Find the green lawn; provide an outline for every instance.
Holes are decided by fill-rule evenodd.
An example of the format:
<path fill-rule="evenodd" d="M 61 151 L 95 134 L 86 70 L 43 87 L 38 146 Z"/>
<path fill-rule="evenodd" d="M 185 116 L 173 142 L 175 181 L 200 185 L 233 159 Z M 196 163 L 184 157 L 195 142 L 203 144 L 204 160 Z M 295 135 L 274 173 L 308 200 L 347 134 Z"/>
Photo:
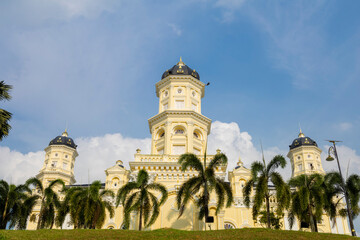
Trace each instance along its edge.
<path fill-rule="evenodd" d="M 208 240 L 245 239 L 249 240 L 262 239 L 300 240 L 310 239 L 315 240 L 353 239 L 353 237 L 342 235 L 318 233 L 314 233 L 295 231 L 286 231 L 250 228 L 244 229 L 208 231 L 186 231 L 170 229 L 165 229 L 150 231 L 146 231 L 114 230 L 42 230 L 32 231 L 0 230 L 0 240 L 10 239 L 19 240 L 42 240 L 40 239 L 66 240 L 77 239 L 86 240 L 97 239 L 95 240 L 136 239 L 140 240 L 147 239 L 161 240 L 184 239 Z"/>

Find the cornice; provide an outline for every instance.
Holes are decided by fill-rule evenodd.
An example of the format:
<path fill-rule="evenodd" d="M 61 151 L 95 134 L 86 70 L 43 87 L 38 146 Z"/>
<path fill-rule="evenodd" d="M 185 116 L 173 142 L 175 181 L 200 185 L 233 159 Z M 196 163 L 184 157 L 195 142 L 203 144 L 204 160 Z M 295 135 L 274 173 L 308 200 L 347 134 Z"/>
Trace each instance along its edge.
<path fill-rule="evenodd" d="M 65 148 L 65 149 L 75 153 L 75 157 L 79 156 L 78 155 L 77 149 L 75 149 L 71 147 L 64 145 L 49 145 L 51 146 L 47 146 L 44 150 L 46 152 L 48 152 L 48 150 L 56 149 L 59 148 L 57 149 L 63 148 L 61 149 Z"/>
<path fill-rule="evenodd" d="M 189 116 L 194 117 L 203 122 L 208 126 L 208 134 L 210 134 L 210 127 L 212 120 L 208 118 L 203 115 L 196 112 L 192 110 L 166 110 L 156 115 L 149 119 L 148 120 L 150 131 L 151 134 L 151 128 L 153 124 L 160 121 L 173 116 L 185 117 Z"/>
<path fill-rule="evenodd" d="M 201 98 L 205 97 L 204 96 L 204 90 L 205 84 L 199 80 L 195 78 L 190 75 L 183 76 L 179 76 L 169 75 L 169 76 L 163 79 L 156 83 L 155 88 L 156 86 L 156 94 L 158 98 L 159 96 L 159 92 L 160 88 L 161 88 L 170 83 L 171 83 L 172 80 L 176 81 L 185 82 L 190 82 L 201 89 L 202 91 Z"/>

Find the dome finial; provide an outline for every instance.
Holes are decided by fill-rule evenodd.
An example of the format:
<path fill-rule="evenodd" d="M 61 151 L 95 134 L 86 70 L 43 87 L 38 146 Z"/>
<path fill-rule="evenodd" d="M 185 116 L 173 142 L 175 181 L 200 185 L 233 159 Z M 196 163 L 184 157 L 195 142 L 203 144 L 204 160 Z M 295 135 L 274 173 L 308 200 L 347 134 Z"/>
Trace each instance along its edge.
<path fill-rule="evenodd" d="M 182 58 L 180 55 L 180 61 L 176 64 L 181 67 L 184 66 L 185 66 L 185 64 L 182 60 Z"/>
<path fill-rule="evenodd" d="M 64 132 L 63 131 L 62 136 L 67 137 L 68 137 L 67 128 L 66 128 Z"/>
<path fill-rule="evenodd" d="M 300 131 L 298 137 L 301 138 L 305 137 L 305 136 L 302 131 L 300 126 Z"/>
<path fill-rule="evenodd" d="M 239 161 L 237 163 L 238 166 L 242 167 L 243 165 L 243 161 L 242 163 L 241 157 L 239 157 Z"/>
<path fill-rule="evenodd" d="M 67 129 L 68 127 L 68 122 L 66 121 L 65 131 L 61 134 L 63 135 L 61 136 L 68 137 Z"/>

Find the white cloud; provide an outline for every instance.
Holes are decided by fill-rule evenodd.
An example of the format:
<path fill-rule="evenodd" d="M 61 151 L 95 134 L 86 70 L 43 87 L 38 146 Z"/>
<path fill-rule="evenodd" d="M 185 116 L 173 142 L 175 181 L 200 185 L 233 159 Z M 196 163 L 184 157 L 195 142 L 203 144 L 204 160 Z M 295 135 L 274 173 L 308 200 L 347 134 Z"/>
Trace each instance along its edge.
<path fill-rule="evenodd" d="M 181 36 L 182 35 L 182 31 L 176 24 L 170 23 L 168 25 L 177 36 Z"/>
<path fill-rule="evenodd" d="M 75 176 L 78 183 L 87 183 L 89 178 L 90 182 L 97 179 L 104 181 L 105 177 L 104 171 L 115 164 L 116 160 L 122 160 L 126 168 L 129 169 L 128 161 L 133 161 L 136 149 L 140 148 L 144 154 L 150 153 L 150 144 L 151 140 L 148 138 L 131 138 L 122 136 L 119 132 L 102 136 L 85 138 L 76 138 L 75 141 L 79 148 L 77 148 L 79 155 L 75 163 Z M 255 147 L 251 135 L 247 132 L 241 132 L 238 123 L 225 123 L 216 121 L 213 122 L 208 144 L 208 154 L 214 154 L 218 148 L 227 155 L 229 160 L 228 167 L 228 171 L 233 170 L 239 158 L 244 162 L 245 167 L 250 168 L 252 162 L 261 160 L 261 151 Z M 44 155 L 44 151 L 31 152 L 24 154 L 6 147 L 0 147 L 0 179 L 5 179 L 16 184 L 22 183 L 28 178 L 36 175 L 43 165 Z M 350 159 L 349 174 L 360 172 L 360 157 L 355 150 L 340 144 L 337 148 L 343 171 L 346 174 L 347 165 Z M 287 151 L 275 146 L 264 149 L 265 160 L 268 162 L 274 156 L 278 154 L 286 155 Z M 324 151 L 322 156 L 323 162 L 323 166 L 326 171 L 337 170 L 336 162 L 329 163 L 325 161 L 327 151 Z M 278 170 L 286 180 L 291 176 L 291 166 L 288 161 L 287 168 Z M 322 149 L 328 149 L 327 145 Z"/>
<path fill-rule="evenodd" d="M 127 169 L 129 161 L 133 161 L 135 150 L 139 147 L 144 154 L 150 153 L 150 146 L 151 140 L 148 138 L 131 138 L 122 136 L 120 133 L 115 133 L 97 137 L 81 138 L 76 138 L 75 141 L 78 146 L 77 150 L 79 154 L 75 163 L 75 176 L 78 183 L 87 183 L 89 174 L 90 181 L 97 179 L 104 181 L 105 177 L 104 171 L 115 164 L 116 160 L 122 160 Z M 237 123 L 223 123 L 216 120 L 212 125 L 212 132 L 209 138 L 209 154 L 214 154 L 219 147 L 229 158 L 228 170 L 232 170 L 235 166 L 240 156 L 245 165 L 249 168 L 252 162 L 261 159 L 261 154 L 254 146 L 250 134 L 246 132 L 241 132 Z M 44 159 L 44 152 L 40 151 L 33 153 L 32 152 L 25 154 L 16 151 L 12 151 L 6 147 L 0 147 L 0 165 L 3 166 L 0 171 L 0 177 L 18 184 L 23 182 L 28 178 L 36 175 L 42 166 Z M 275 147 L 264 151 L 266 160 L 282 151 Z"/>
<path fill-rule="evenodd" d="M 88 181 L 88 171 L 90 176 L 90 182 L 99 179 L 103 181 L 105 180 L 105 170 L 114 165 L 117 160 L 123 160 L 125 168 L 129 169 L 128 161 L 133 161 L 137 147 L 141 149 L 143 153 L 150 153 L 150 146 L 151 142 L 150 138 L 140 139 L 123 137 L 120 133 L 108 134 L 100 137 L 82 138 L 75 139 L 75 141 L 78 146 L 78 150 L 79 156 L 76 161 L 75 168 L 75 175 L 78 182 L 83 183 Z"/>
<path fill-rule="evenodd" d="M 219 8 L 223 10 L 222 15 L 222 21 L 225 22 L 230 22 L 234 20 L 234 17 L 235 11 L 240 9 L 243 5 L 245 1 L 246 0 L 217 0 L 214 5 L 214 6 Z"/>
<path fill-rule="evenodd" d="M 274 65 L 279 68 L 287 70 L 293 76 L 293 84 L 301 88 L 306 88 L 321 75 L 327 76 L 323 68 L 326 64 L 330 69 L 333 63 L 329 58 L 329 51 L 326 47 L 322 33 L 323 21 L 316 21 L 324 7 L 324 1 L 314 1 L 309 4 L 304 4 L 301 2 L 288 2 L 284 5 L 273 1 L 266 4 L 256 5 L 247 12 L 251 18 L 267 36 L 270 41 L 267 40 L 269 47 L 269 55 L 273 60 Z M 326 14 L 323 14 L 320 19 L 326 18 Z"/>
<path fill-rule="evenodd" d="M 352 127 L 353 126 L 352 123 L 348 122 L 343 122 L 341 123 L 340 123 L 338 127 L 339 127 L 340 130 L 345 131 L 350 130 Z"/>
<path fill-rule="evenodd" d="M 4 2 L 0 2 L 0 13 L 2 19 L 11 19 L 11 22 L 1 23 L 0 24 L 20 24 L 24 26 L 41 27 L 45 25 L 48 26 L 57 21 L 62 22 L 66 22 L 74 18 L 79 17 L 90 19 L 96 18 L 105 12 L 113 12 L 115 8 L 121 4 L 121 1 L 115 0 L 100 1 L 100 0 L 43 0 L 25 1 L 19 1 L 15 2 L 11 1 L 6 3 Z"/>
<path fill-rule="evenodd" d="M 119 4 L 120 1 L 116 0 L 109 0 L 105 1 L 97 0 L 83 0 L 71 1 L 57 0 L 53 0 L 52 2 L 62 8 L 68 17 L 71 17 L 80 16 L 92 18 L 96 17 L 102 13 L 103 12 L 112 12 L 115 5 Z"/>
<path fill-rule="evenodd" d="M 355 150 L 344 145 L 339 145 L 336 146 L 342 173 L 345 178 L 348 174 L 348 176 L 352 174 L 359 174 L 360 170 L 360 156 Z M 329 162 L 325 160 L 328 155 L 328 150 L 330 146 L 326 144 L 323 148 L 324 150 L 322 154 L 322 160 L 323 166 L 325 171 L 338 171 L 338 166 L 336 160 Z"/>
<path fill-rule="evenodd" d="M 262 157 L 261 150 L 256 149 L 254 145 L 253 140 L 251 136 L 248 132 L 241 132 L 238 124 L 234 122 L 226 123 L 216 121 L 212 123 L 211 133 L 209 136 L 208 145 L 209 153 L 211 154 L 215 153 L 216 149 L 219 149 L 228 156 L 228 171 L 232 171 L 240 158 L 244 164 L 244 166 L 250 169 L 252 162 L 257 161 L 261 161 Z M 285 157 L 287 152 L 275 146 L 264 149 L 264 157 L 266 162 L 269 162 L 276 154 L 281 154 Z M 285 169 L 278 169 L 283 175 L 284 179 L 288 179 L 291 175 L 291 169 L 289 161 Z M 260 139 L 258 141 L 260 144 Z"/>
<path fill-rule="evenodd" d="M 10 150 L 8 147 L 4 147 L 0 146 L 0 179 L 4 179 L 8 182 L 18 184 L 23 183 L 30 177 L 35 176 L 42 167 L 45 155 L 43 151 L 31 152 L 24 154 L 14 150 Z"/>

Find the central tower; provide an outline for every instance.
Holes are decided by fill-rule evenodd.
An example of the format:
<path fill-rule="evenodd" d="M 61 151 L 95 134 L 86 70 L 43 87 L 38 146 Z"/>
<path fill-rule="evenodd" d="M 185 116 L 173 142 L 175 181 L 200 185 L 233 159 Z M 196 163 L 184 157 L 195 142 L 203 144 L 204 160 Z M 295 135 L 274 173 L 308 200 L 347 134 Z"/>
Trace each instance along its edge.
<path fill-rule="evenodd" d="M 152 227 L 153 229 L 162 228 L 171 228 L 187 230 L 200 230 L 204 228 L 203 222 L 199 221 L 195 213 L 199 211 L 195 202 L 196 196 L 194 197 L 181 218 L 179 218 L 176 197 L 178 191 L 182 183 L 198 175 L 196 169 L 190 168 L 183 172 L 178 162 L 180 155 L 186 153 L 193 153 L 203 161 L 207 138 L 210 133 L 211 120 L 201 114 L 201 101 L 204 96 L 205 84 L 201 82 L 199 74 L 184 63 L 181 58 L 179 62 L 171 68 L 165 71 L 162 76 L 160 81 L 156 83 L 156 94 L 159 99 L 159 109 L 157 114 L 148 120 L 150 132 L 152 136 L 151 143 L 151 154 L 142 154 L 140 148 L 136 150 L 134 161 L 129 162 L 130 168 L 129 181 L 135 181 L 138 172 L 142 169 L 147 171 L 150 178 L 149 182 L 161 183 L 167 188 L 168 194 L 168 200 L 161 206 L 160 215 Z M 218 177 L 224 180 L 226 175 L 227 163 L 218 167 L 215 172 Z M 206 154 L 206 160 L 208 164 L 214 156 Z M 136 220 L 134 217 L 133 223 L 135 227 Z M 210 202 L 215 202 L 214 198 Z M 220 153 L 219 149 L 216 153 Z"/>
<path fill-rule="evenodd" d="M 158 114 L 148 120 L 149 124 L 150 132 L 152 136 L 151 154 L 165 155 L 179 155 L 187 152 L 197 154 L 195 155 L 203 154 L 206 146 L 207 137 L 210 132 L 211 120 L 201 114 L 201 100 L 204 96 L 205 84 L 200 81 L 199 73 L 187 66 L 180 57 L 180 61 L 170 69 L 166 70 L 162 76 L 162 78 L 156 85 L 156 93 L 159 100 L 159 110 Z"/>

